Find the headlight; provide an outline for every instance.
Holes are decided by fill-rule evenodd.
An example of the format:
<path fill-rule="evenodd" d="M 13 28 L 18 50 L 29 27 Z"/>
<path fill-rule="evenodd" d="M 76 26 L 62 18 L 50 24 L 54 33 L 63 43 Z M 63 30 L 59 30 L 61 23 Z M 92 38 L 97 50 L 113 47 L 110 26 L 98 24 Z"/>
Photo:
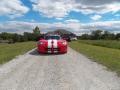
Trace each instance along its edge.
<path fill-rule="evenodd" d="M 37 44 L 44 44 L 44 42 L 37 42 Z"/>
<path fill-rule="evenodd" d="M 61 42 L 61 44 L 66 45 L 68 43 L 66 42 Z"/>

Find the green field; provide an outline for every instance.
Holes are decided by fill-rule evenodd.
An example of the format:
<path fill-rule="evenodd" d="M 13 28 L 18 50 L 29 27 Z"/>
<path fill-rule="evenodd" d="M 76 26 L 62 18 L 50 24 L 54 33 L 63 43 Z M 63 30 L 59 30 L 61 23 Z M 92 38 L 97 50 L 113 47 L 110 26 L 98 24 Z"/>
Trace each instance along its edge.
<path fill-rule="evenodd" d="M 108 69 L 113 71 L 117 72 L 117 73 L 120 77 L 120 50 L 118 49 L 109 48 L 98 46 L 88 44 L 78 41 L 73 42 L 69 43 L 70 47 L 71 47 L 77 51 L 85 55 L 89 58 L 95 61 L 96 62 L 97 62 L 104 65 L 104 66 L 108 67 Z"/>
<path fill-rule="evenodd" d="M 23 54 L 28 51 L 35 47 L 35 42 L 25 42 L 21 43 L 9 44 L 0 44 L 0 64 L 2 64 L 6 62 L 7 62 L 12 59 L 16 56 L 22 54 Z"/>
<path fill-rule="evenodd" d="M 80 42 L 92 45 L 106 47 L 111 48 L 120 49 L 120 41 L 112 40 L 79 40 L 79 42 Z"/>

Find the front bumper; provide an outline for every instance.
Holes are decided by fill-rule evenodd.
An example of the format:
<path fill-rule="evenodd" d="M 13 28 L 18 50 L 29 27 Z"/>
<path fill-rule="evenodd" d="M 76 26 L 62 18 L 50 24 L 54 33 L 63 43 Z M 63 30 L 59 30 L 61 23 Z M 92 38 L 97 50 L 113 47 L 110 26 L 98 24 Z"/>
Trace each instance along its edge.
<path fill-rule="evenodd" d="M 67 46 L 64 46 L 56 48 L 50 48 L 44 47 L 40 46 L 42 47 L 38 46 L 38 51 L 41 53 L 67 53 Z"/>

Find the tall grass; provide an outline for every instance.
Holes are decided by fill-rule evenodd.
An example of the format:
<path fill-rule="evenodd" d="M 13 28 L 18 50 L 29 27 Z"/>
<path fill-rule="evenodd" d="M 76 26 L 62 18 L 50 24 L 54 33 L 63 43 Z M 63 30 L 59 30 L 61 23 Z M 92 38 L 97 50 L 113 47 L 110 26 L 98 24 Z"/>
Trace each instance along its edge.
<path fill-rule="evenodd" d="M 92 45 L 106 47 L 111 48 L 120 49 L 120 41 L 112 40 L 79 40 L 80 43 L 84 43 Z"/>
<path fill-rule="evenodd" d="M 0 44 L 0 64 L 2 64 L 12 59 L 16 56 L 22 54 L 23 54 L 28 51 L 35 47 L 35 43 L 33 42 L 24 42 L 22 43 L 8 44 Z"/>
<path fill-rule="evenodd" d="M 117 72 L 117 73 L 120 77 L 120 50 L 118 49 L 109 48 L 97 46 L 87 44 L 80 42 L 82 43 L 75 41 L 77 42 L 72 42 L 68 44 L 70 44 L 70 48 L 71 47 L 77 51 L 84 54 L 85 55 L 90 58 L 94 61 L 104 65 L 105 66 L 109 69 L 113 71 Z"/>

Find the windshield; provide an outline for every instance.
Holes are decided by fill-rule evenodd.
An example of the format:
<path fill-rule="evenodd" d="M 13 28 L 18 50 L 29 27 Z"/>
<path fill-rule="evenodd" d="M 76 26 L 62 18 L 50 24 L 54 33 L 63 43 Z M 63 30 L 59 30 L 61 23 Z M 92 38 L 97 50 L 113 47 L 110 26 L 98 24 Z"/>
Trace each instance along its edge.
<path fill-rule="evenodd" d="M 45 38 L 46 40 L 53 39 L 60 40 L 61 39 L 60 36 L 46 36 Z"/>

